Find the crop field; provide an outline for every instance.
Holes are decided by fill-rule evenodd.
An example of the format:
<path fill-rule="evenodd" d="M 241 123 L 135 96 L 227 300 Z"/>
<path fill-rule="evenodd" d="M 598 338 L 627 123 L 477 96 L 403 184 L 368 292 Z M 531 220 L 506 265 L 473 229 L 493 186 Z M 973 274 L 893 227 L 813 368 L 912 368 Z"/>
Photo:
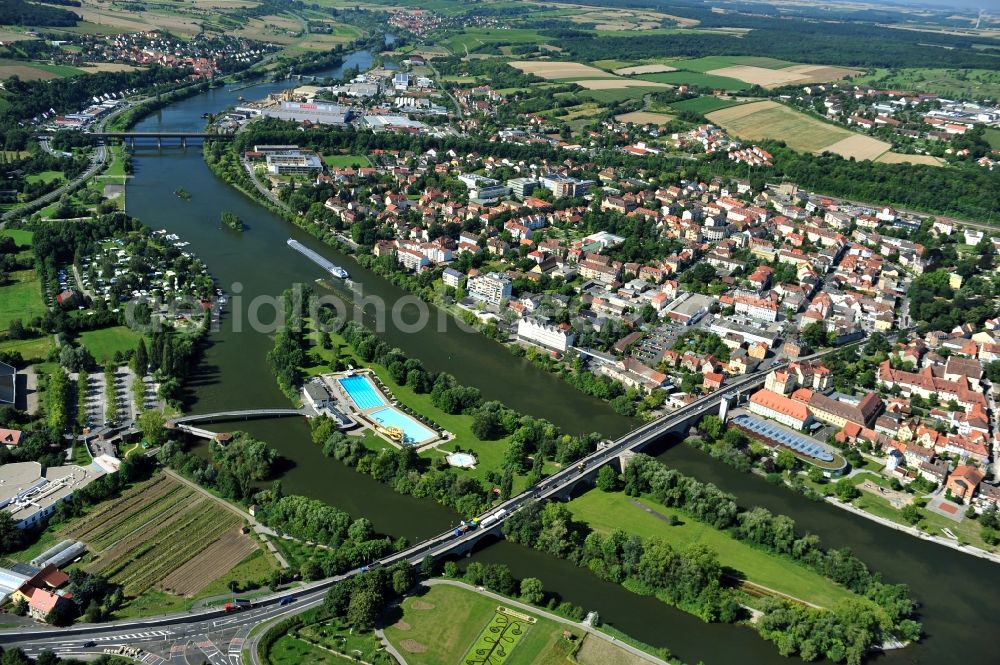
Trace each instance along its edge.
<path fill-rule="evenodd" d="M 518 69 L 525 73 L 533 74 L 542 78 L 553 80 L 565 80 L 606 78 L 617 79 L 613 74 L 589 65 L 574 62 L 546 61 L 509 61 L 509 65 Z"/>
<path fill-rule="evenodd" d="M 856 134 L 826 147 L 822 152 L 830 152 L 840 155 L 845 158 L 854 158 L 858 160 L 873 160 L 889 150 L 891 144 L 866 135 Z"/>
<path fill-rule="evenodd" d="M 572 81 L 579 85 L 589 90 L 616 90 L 630 88 L 640 88 L 644 89 L 655 88 L 663 88 L 670 87 L 664 83 L 650 82 L 646 80 L 638 79 L 612 78 L 614 79 L 596 79 L 578 80 Z"/>
<path fill-rule="evenodd" d="M 711 112 L 738 105 L 742 102 L 711 96 L 701 96 L 695 98 L 673 103 L 669 106 L 679 111 L 689 111 L 703 115 Z"/>
<path fill-rule="evenodd" d="M 679 71 L 642 75 L 641 80 L 649 81 L 655 83 L 662 83 L 674 85 L 684 85 L 715 89 L 741 91 L 749 88 L 750 84 L 734 78 L 719 76 L 705 73 L 680 70 Z"/>
<path fill-rule="evenodd" d="M 241 532 L 239 528 L 234 528 L 204 550 L 163 578 L 160 585 L 165 591 L 189 597 L 193 597 L 212 582 L 226 574 L 258 549 L 254 540 Z"/>
<path fill-rule="evenodd" d="M 894 164 L 901 163 L 905 163 L 923 165 L 939 166 L 943 165 L 943 161 L 936 157 L 929 155 L 914 155 L 892 152 L 890 151 L 883 154 L 874 161 L 881 163 Z"/>
<path fill-rule="evenodd" d="M 821 121 L 772 101 L 762 101 L 729 108 L 709 113 L 706 117 L 713 123 L 722 127 L 728 132 L 744 139 L 754 140 L 767 139 L 782 140 L 792 149 L 804 152 L 813 152 L 822 151 L 844 139 L 856 136 L 853 132 Z"/>
<path fill-rule="evenodd" d="M 475 28 L 471 27 L 458 34 L 453 35 L 444 40 L 443 45 L 456 55 L 463 55 L 467 52 L 488 44 L 500 43 L 509 44 L 542 44 L 552 41 L 550 37 L 543 35 L 536 30 L 520 28 L 507 29 L 491 28 Z"/>
<path fill-rule="evenodd" d="M 52 65 L 47 65 L 39 63 L 5 59 L 0 59 L 0 79 L 12 76 L 17 76 L 23 81 L 38 80 L 51 80 L 74 74 L 78 74 L 82 71 L 72 67 Z"/>
<path fill-rule="evenodd" d="M 661 113 L 648 112 L 644 111 L 637 111 L 623 114 L 614 117 L 618 122 L 642 124 L 648 123 L 659 124 L 666 124 L 673 116 Z"/>
<path fill-rule="evenodd" d="M 709 56 L 700 58 L 677 60 L 670 63 L 677 68 L 702 73 L 717 69 L 734 66 L 747 66 L 772 69 L 779 69 L 791 66 L 796 63 L 768 57 L 758 56 Z"/>
<path fill-rule="evenodd" d="M 632 99 L 638 99 L 648 94 L 659 91 L 661 88 L 643 85 L 633 87 L 612 89 L 590 90 L 579 93 L 581 98 L 590 99 L 602 104 L 612 104 Z"/>
<path fill-rule="evenodd" d="M 736 65 L 707 71 L 708 74 L 737 79 L 753 85 L 759 85 L 763 87 L 777 87 L 794 83 L 798 84 L 826 82 L 837 80 L 862 73 L 858 70 L 838 67 L 807 65 L 794 65 L 778 69 L 744 65 Z"/>
<path fill-rule="evenodd" d="M 163 582 L 168 578 L 186 590 L 201 588 L 226 571 L 221 569 L 221 561 L 205 568 L 200 575 L 188 568 L 171 577 L 175 573 L 214 545 L 228 537 L 241 524 L 238 516 L 186 485 L 162 474 L 129 490 L 118 501 L 107 502 L 63 531 L 62 536 L 82 540 L 95 555 L 86 568 L 89 572 L 100 573 L 122 586 L 126 595 L 135 597 L 155 587 L 164 588 Z M 241 545 L 240 550 L 246 552 L 240 560 L 254 551 Z"/>
<path fill-rule="evenodd" d="M 658 64 L 649 64 L 647 65 L 641 65 L 624 67 L 613 70 L 614 74 L 625 76 L 643 74 L 661 73 L 668 72 L 677 71 L 677 69 L 668 65 Z"/>

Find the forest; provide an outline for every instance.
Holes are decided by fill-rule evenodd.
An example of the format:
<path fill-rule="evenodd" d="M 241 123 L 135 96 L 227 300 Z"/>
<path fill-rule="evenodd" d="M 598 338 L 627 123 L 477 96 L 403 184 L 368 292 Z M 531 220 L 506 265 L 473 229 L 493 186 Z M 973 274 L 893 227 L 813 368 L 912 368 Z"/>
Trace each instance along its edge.
<path fill-rule="evenodd" d="M 26 2 L 25 0 L 6 0 L 0 4 L 0 24 L 8 25 L 29 26 L 67 27 L 74 26 L 79 22 L 80 18 L 77 14 L 71 11 L 39 4 Z M 54 2 L 50 4 L 61 4 L 79 7 L 81 2 L 64 0 L 60 2 Z"/>

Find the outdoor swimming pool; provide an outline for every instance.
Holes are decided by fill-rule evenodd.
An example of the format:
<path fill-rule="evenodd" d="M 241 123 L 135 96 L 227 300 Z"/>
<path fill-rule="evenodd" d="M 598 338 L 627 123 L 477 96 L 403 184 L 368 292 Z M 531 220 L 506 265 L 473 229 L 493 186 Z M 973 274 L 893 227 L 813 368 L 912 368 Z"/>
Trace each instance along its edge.
<path fill-rule="evenodd" d="M 369 418 L 386 427 L 399 427 L 404 433 L 404 443 L 411 445 L 420 444 L 437 437 L 436 433 L 412 418 L 392 407 L 389 407 L 369 414 Z"/>
<path fill-rule="evenodd" d="M 384 406 L 386 403 L 369 378 L 362 375 L 355 375 L 338 379 L 341 386 L 360 410 L 364 410 L 380 406 Z"/>

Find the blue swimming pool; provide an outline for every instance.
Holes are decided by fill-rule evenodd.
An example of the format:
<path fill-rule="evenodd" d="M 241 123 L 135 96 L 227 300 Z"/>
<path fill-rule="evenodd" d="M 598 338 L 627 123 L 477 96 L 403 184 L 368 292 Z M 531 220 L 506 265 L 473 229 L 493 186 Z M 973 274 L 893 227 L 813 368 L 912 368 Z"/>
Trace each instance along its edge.
<path fill-rule="evenodd" d="M 399 427 L 404 433 L 404 442 L 411 445 L 423 443 L 436 437 L 436 433 L 412 418 L 392 407 L 390 407 L 368 414 L 374 421 L 386 427 Z"/>
<path fill-rule="evenodd" d="M 386 403 L 369 378 L 361 375 L 355 375 L 338 379 L 340 385 L 359 409 L 364 410 L 380 406 L 384 406 Z"/>

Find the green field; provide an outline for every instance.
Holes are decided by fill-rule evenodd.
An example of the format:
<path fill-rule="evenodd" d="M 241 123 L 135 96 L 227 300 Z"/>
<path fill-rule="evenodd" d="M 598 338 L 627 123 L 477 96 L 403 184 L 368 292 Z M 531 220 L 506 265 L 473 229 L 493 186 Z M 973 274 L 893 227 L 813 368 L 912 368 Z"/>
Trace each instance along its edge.
<path fill-rule="evenodd" d="M 29 247 L 33 245 L 33 241 L 34 233 L 31 231 L 15 229 L 4 229 L 0 231 L 0 236 L 5 236 L 12 237 L 19 246 L 25 247 Z"/>
<path fill-rule="evenodd" d="M 506 29 L 469 27 L 460 33 L 450 36 L 441 43 L 456 55 L 464 55 L 466 49 L 473 51 L 483 45 L 496 43 L 515 44 L 538 44 L 551 42 L 551 38 L 541 34 L 537 30 L 517 28 L 513 29 Z"/>
<path fill-rule="evenodd" d="M 526 615 L 519 615 L 506 611 L 503 607 L 498 607 L 492 619 L 482 630 L 464 658 L 465 662 L 482 663 L 486 665 L 503 665 L 528 631 L 531 629 L 533 622 L 527 619 Z"/>
<path fill-rule="evenodd" d="M 734 66 L 751 66 L 772 69 L 780 69 L 795 65 L 797 63 L 761 56 L 709 56 L 700 58 L 674 61 L 670 65 L 679 69 L 702 73 L 717 69 Z"/>
<path fill-rule="evenodd" d="M 12 320 L 19 319 L 25 323 L 44 314 L 46 310 L 42 297 L 39 283 L 33 270 L 13 272 L 10 277 L 12 281 L 4 286 L 0 286 L 0 331 L 6 331 Z"/>
<path fill-rule="evenodd" d="M 710 112 L 737 105 L 741 103 L 733 100 L 723 99 L 712 96 L 702 96 L 691 99 L 676 102 L 670 105 L 674 109 L 681 111 L 689 111 L 703 115 Z"/>
<path fill-rule="evenodd" d="M 65 179 L 65 174 L 61 171 L 45 171 L 43 172 L 29 175 L 25 177 L 25 180 L 30 183 L 42 182 L 46 183 L 63 180 Z"/>
<path fill-rule="evenodd" d="M 402 653 L 409 665 L 437 665 L 462 663 L 481 635 L 497 614 L 497 607 L 503 603 L 466 589 L 445 585 L 434 585 L 425 594 L 406 597 L 401 606 L 403 615 L 400 621 L 385 628 L 386 637 Z M 571 643 L 562 637 L 562 632 L 569 626 L 536 616 L 537 621 L 521 636 L 516 646 L 502 662 L 506 665 L 553 665 L 566 662 Z M 577 637 L 582 631 L 569 628 Z M 495 665 L 502 661 L 490 660 L 485 662 Z"/>
<path fill-rule="evenodd" d="M 675 85 L 683 84 L 705 88 L 741 91 L 752 87 L 748 83 L 727 77 L 713 75 L 700 72 L 681 71 L 639 75 L 634 78 Z"/>
<path fill-rule="evenodd" d="M 135 349 L 141 336 L 124 326 L 117 326 L 109 328 L 81 332 L 80 337 L 80 343 L 89 350 L 96 360 L 103 362 L 113 359 L 116 352 L 124 353 Z"/>
<path fill-rule="evenodd" d="M 973 69 L 965 70 L 951 69 L 915 68 L 913 69 L 877 69 L 856 78 L 852 82 L 871 85 L 880 88 L 933 93 L 947 97 L 967 99 L 1000 98 L 1000 72 L 989 70 Z"/>
<path fill-rule="evenodd" d="M 39 338 L 24 340 L 8 340 L 0 341 L 0 353 L 7 352 L 15 352 L 20 353 L 23 358 L 27 362 L 45 361 L 53 347 L 54 343 L 51 336 L 47 335 Z"/>
<path fill-rule="evenodd" d="M 591 90 L 585 90 L 574 94 L 582 100 L 591 100 L 603 104 L 610 104 L 633 99 L 639 99 L 648 94 L 662 92 L 665 88 L 647 87 L 637 87 L 639 86 L 619 89 Z"/>
<path fill-rule="evenodd" d="M 984 137 L 986 140 L 994 150 L 1000 150 L 1000 129 L 996 128 L 985 128 Z"/>
<path fill-rule="evenodd" d="M 324 155 L 323 160 L 327 166 L 339 168 L 354 167 L 366 167 L 371 165 L 366 156 L 349 154 L 350 155 Z"/>
<path fill-rule="evenodd" d="M 656 504 L 652 499 L 644 498 L 638 500 L 643 507 L 633 505 L 630 498 L 622 493 L 609 493 L 593 490 L 567 504 L 574 517 L 588 523 L 596 530 L 606 532 L 618 529 L 648 537 L 657 537 L 678 548 L 685 548 L 696 543 L 701 544 L 718 553 L 720 562 L 734 571 L 735 575 L 750 582 L 816 605 L 830 607 L 853 596 L 851 592 L 799 564 L 754 548 L 722 532 L 685 515 L 679 511 Z M 672 526 L 660 517 L 673 515 L 680 523 Z"/>

